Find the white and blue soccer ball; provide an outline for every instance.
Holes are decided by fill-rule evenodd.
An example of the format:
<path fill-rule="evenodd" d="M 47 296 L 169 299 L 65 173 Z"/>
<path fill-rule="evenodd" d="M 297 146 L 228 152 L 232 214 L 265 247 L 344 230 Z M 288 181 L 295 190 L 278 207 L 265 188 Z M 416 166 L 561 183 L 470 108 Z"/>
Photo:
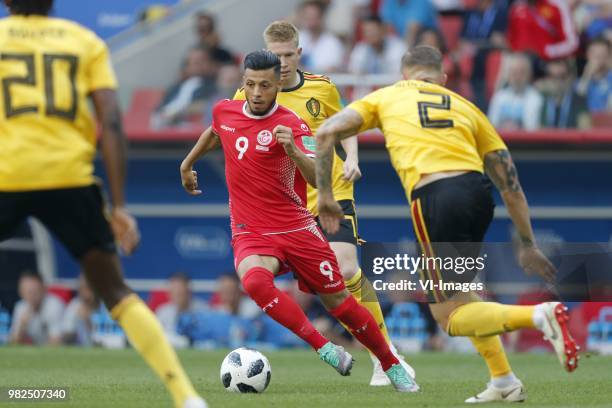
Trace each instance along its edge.
<path fill-rule="evenodd" d="M 271 367 L 267 358 L 257 350 L 245 347 L 241 347 L 230 352 L 224 359 L 221 365 L 220 376 L 223 385 L 227 391 L 241 393 L 261 393 L 268 387 L 271 377 Z"/>

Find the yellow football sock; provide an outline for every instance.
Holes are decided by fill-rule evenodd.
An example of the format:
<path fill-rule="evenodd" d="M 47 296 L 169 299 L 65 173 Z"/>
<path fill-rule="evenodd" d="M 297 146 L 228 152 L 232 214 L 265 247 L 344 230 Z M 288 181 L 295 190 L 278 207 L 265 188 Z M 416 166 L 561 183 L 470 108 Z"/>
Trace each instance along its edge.
<path fill-rule="evenodd" d="M 506 305 L 493 302 L 472 302 L 459 307 L 452 312 L 449 318 L 447 332 L 453 336 L 475 336 L 479 337 L 490 336 L 523 328 L 534 328 L 533 318 L 534 306 L 524 306 Z"/>
<path fill-rule="evenodd" d="M 362 275 L 361 269 L 359 269 L 357 273 L 351 278 L 345 281 L 345 285 L 349 291 L 361 305 L 368 309 L 374 318 L 387 342 L 390 344 L 391 342 L 386 326 L 381 308 L 375 291 L 372 285 L 368 279 Z"/>
<path fill-rule="evenodd" d="M 504 376 L 512 372 L 510 365 L 504 350 L 503 345 L 499 336 L 495 335 L 496 336 L 478 337 L 468 337 L 471 341 L 476 349 L 486 362 L 491 378 Z"/>
<path fill-rule="evenodd" d="M 172 396 L 176 407 L 182 407 L 184 401 L 189 397 L 198 397 L 196 392 L 184 371 L 173 349 L 170 345 L 159 322 L 151 311 L 140 299 L 137 295 L 133 294 L 126 297 L 111 310 L 111 315 L 122 327 L 134 348 L 155 372 L 164 383 Z"/>

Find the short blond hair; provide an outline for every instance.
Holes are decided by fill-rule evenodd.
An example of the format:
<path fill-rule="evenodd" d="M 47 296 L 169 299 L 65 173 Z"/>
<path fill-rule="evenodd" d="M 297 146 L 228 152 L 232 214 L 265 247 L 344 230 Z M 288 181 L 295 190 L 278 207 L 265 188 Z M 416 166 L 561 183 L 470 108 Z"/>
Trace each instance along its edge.
<path fill-rule="evenodd" d="M 297 47 L 299 44 L 299 33 L 297 28 L 292 23 L 285 21 L 275 21 L 267 26 L 263 34 L 263 37 L 266 44 L 273 43 L 289 42 L 293 42 Z"/>

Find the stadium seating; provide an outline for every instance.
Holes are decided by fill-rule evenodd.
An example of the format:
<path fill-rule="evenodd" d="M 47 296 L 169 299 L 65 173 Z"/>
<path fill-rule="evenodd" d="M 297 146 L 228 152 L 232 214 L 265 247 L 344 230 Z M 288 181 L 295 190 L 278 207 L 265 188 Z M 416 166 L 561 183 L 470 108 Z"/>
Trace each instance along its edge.
<path fill-rule="evenodd" d="M 488 100 L 490 100 L 495 90 L 502 62 L 503 55 L 501 51 L 492 51 L 487 55 L 486 64 L 485 78 L 486 88 L 486 95 Z"/>
<path fill-rule="evenodd" d="M 151 310 L 155 312 L 159 307 L 166 303 L 170 300 L 168 291 L 164 289 L 158 289 L 156 290 L 152 290 L 149 294 L 147 304 Z"/>
<path fill-rule="evenodd" d="M 602 354 L 612 354 L 612 307 L 605 307 L 600 310 L 599 315 L 597 319 L 589 323 L 588 328 L 588 332 L 587 347 L 589 351 L 593 351 Z"/>
<path fill-rule="evenodd" d="M 445 44 L 449 52 L 455 50 L 459 43 L 460 34 L 463 27 L 463 18 L 459 15 L 441 15 L 439 18 L 440 31 L 444 39 Z"/>
<path fill-rule="evenodd" d="M 289 330 L 275 321 L 266 314 L 262 314 L 252 321 L 252 323 L 255 333 L 255 341 L 250 342 L 249 346 L 255 348 L 261 348 L 270 349 L 288 347 L 294 348 L 297 347 L 305 347 L 306 343 L 296 336 Z"/>
<path fill-rule="evenodd" d="M 592 123 L 593 128 L 608 128 L 608 129 L 612 128 L 612 112 L 599 112 L 591 114 Z"/>
<path fill-rule="evenodd" d="M 67 287 L 60 285 L 52 285 L 47 288 L 47 292 L 61 299 L 64 304 L 68 304 L 72 298 L 73 296 L 73 290 Z"/>
<path fill-rule="evenodd" d="M 185 313 L 180 316 L 177 329 L 177 333 L 188 338 L 194 347 L 208 349 L 220 347 L 225 347 L 236 348 L 255 338 L 250 321 L 224 312 L 216 311 L 206 311 L 208 312 L 190 313 Z"/>
<path fill-rule="evenodd" d="M 102 307 L 99 310 L 91 316 L 93 328 L 93 333 L 92 338 L 94 343 L 102 346 L 106 348 L 123 348 L 126 346 L 127 342 L 126 336 L 121 328 L 111 317 L 107 310 Z"/>
<path fill-rule="evenodd" d="M 159 104 L 163 95 L 163 90 L 155 89 L 148 89 L 138 89 L 133 93 L 130 105 L 124 116 L 124 126 L 127 133 L 137 132 L 149 129 L 149 123 L 152 112 L 154 111 Z"/>
<path fill-rule="evenodd" d="M 0 344 L 4 344 L 8 342 L 9 335 L 10 331 L 10 323 L 11 317 L 8 311 L 4 310 L 5 309 L 0 308 Z"/>
<path fill-rule="evenodd" d="M 397 348 L 404 352 L 419 352 L 423 347 L 427 338 L 426 327 L 426 323 L 416 303 L 395 303 L 386 319 L 387 328 L 392 339 Z"/>

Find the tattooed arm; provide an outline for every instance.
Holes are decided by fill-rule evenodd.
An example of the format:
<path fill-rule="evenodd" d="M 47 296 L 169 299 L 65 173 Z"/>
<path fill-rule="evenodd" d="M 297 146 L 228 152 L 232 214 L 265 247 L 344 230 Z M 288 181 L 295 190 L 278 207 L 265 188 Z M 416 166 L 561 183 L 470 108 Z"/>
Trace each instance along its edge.
<path fill-rule="evenodd" d="M 316 170 L 316 176 L 318 192 L 318 202 L 319 216 L 322 224 L 326 231 L 330 233 L 336 232 L 339 226 L 339 220 L 343 217 L 341 209 L 335 200 L 333 195 L 331 178 L 333 159 L 333 149 L 336 143 L 351 136 L 357 134 L 363 123 L 362 117 L 355 111 L 349 108 L 346 108 L 325 121 L 316 134 L 317 147 Z"/>
<path fill-rule="evenodd" d="M 505 205 L 514 224 L 518 231 L 521 243 L 526 246 L 530 246 L 534 245 L 535 241 L 530 221 L 528 204 L 518 179 L 517 171 L 510 154 L 508 150 L 498 150 L 486 154 L 484 158 L 485 170 L 488 175 L 499 191 Z"/>
<path fill-rule="evenodd" d="M 519 234 L 521 245 L 519 252 L 519 263 L 528 274 L 535 273 L 550 281 L 553 279 L 555 271 L 554 267 L 537 247 L 530 220 L 528 203 L 518 179 L 518 173 L 508 150 L 496 150 L 485 155 L 484 160 L 485 171 L 499 191 L 505 205 L 513 223 Z"/>

